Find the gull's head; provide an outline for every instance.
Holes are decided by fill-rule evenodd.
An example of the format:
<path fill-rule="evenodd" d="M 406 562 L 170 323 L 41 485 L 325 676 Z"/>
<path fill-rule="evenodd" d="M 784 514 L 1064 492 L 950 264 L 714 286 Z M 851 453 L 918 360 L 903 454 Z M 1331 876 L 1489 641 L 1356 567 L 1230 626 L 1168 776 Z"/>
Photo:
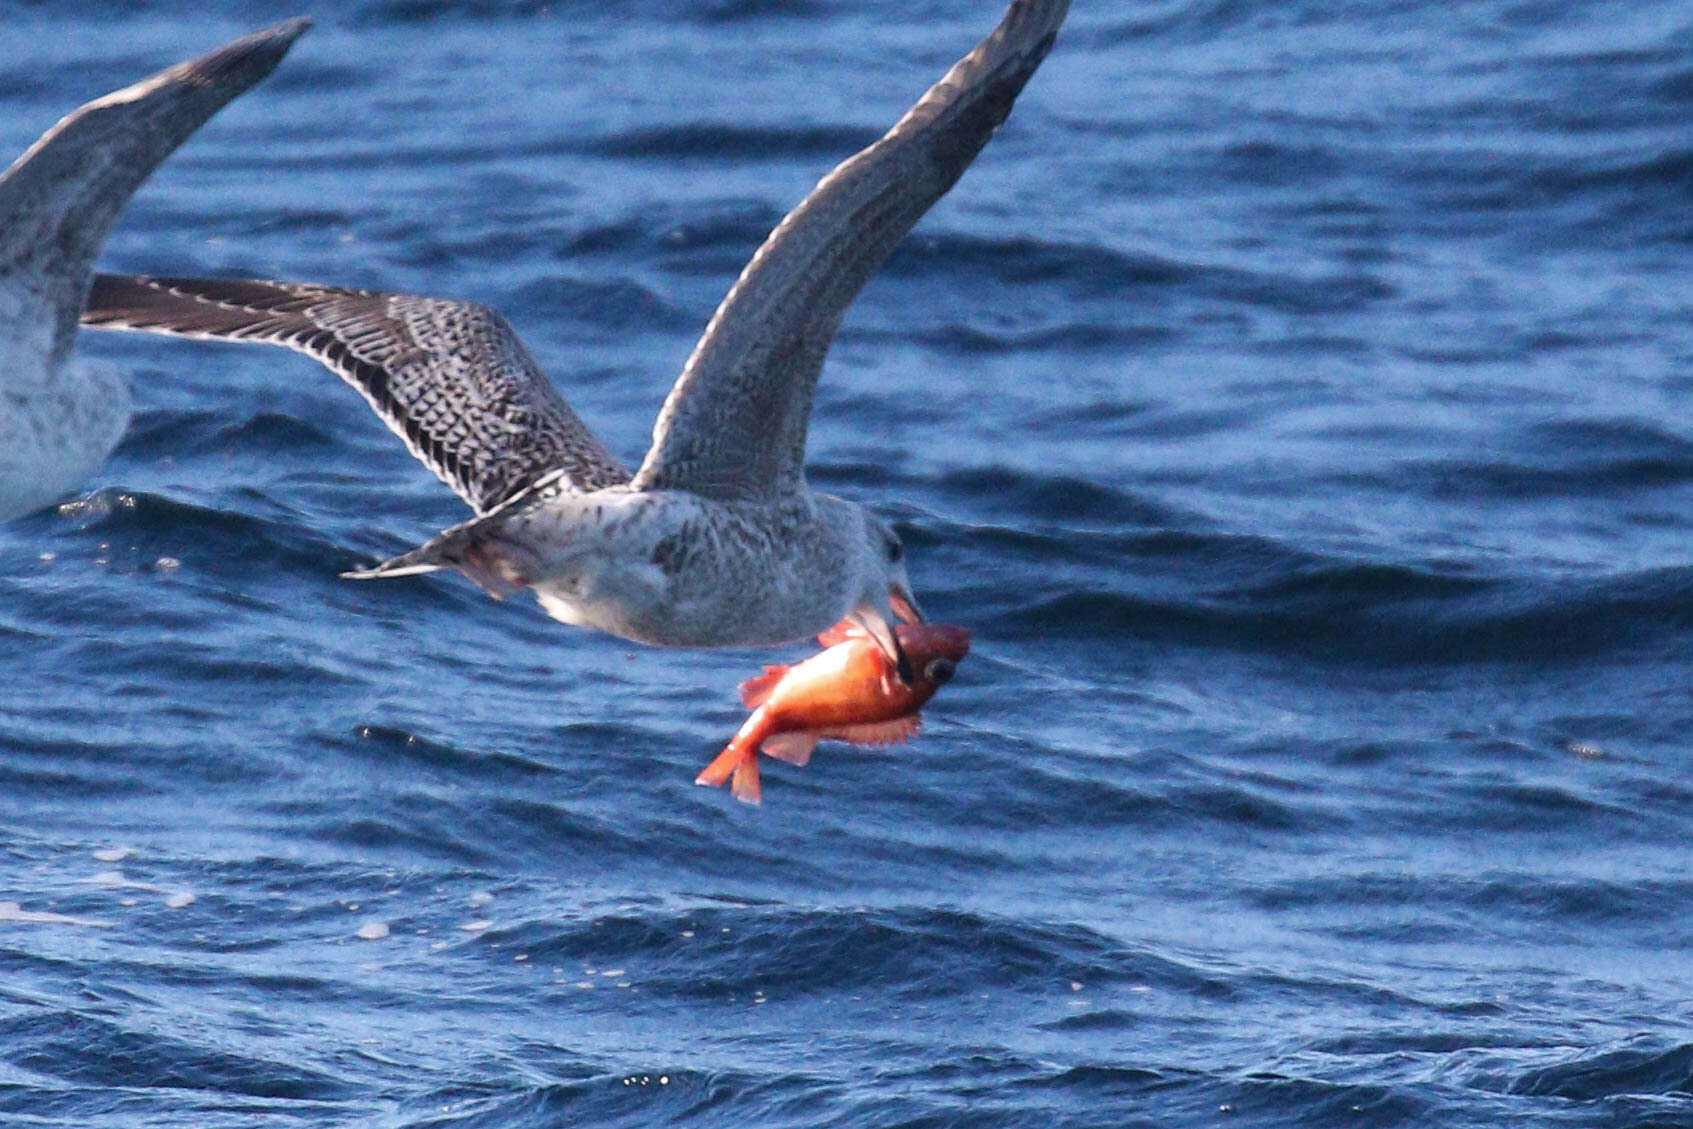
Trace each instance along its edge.
<path fill-rule="evenodd" d="M 869 634 L 895 664 L 901 679 L 909 685 L 915 679 L 912 666 L 893 629 L 896 622 L 917 623 L 924 619 L 912 595 L 906 569 L 904 546 L 899 537 L 889 525 L 866 509 L 862 511 L 862 536 L 856 553 L 859 590 L 849 617 Z"/>

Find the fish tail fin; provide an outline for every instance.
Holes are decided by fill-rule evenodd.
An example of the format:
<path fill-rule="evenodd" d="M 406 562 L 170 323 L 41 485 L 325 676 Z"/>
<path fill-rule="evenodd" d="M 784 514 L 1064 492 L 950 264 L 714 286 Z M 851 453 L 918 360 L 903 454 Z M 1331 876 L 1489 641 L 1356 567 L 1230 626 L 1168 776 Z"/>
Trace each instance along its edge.
<path fill-rule="evenodd" d="M 754 752 L 744 758 L 732 774 L 730 784 L 731 794 L 740 802 L 753 805 L 761 804 L 762 798 L 760 771 L 757 754 Z"/>
<path fill-rule="evenodd" d="M 696 785 L 711 787 L 721 786 L 728 781 L 748 753 L 739 741 L 733 741 L 698 774 L 695 781 Z"/>
<path fill-rule="evenodd" d="M 733 796 L 743 802 L 757 804 L 761 799 L 758 763 L 758 749 L 764 734 L 766 715 L 763 710 L 757 710 L 750 716 L 723 751 L 698 774 L 694 783 L 701 786 L 718 787 L 729 781 Z"/>

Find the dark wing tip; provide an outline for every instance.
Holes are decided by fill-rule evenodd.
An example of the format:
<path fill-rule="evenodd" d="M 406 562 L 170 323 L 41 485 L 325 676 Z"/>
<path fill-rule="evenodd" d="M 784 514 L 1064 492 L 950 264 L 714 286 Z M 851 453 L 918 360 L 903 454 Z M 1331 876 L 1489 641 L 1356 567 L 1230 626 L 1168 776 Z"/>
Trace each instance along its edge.
<path fill-rule="evenodd" d="M 161 76 L 168 80 L 209 86 L 233 83 L 245 88 L 254 84 L 270 73 L 286 54 L 296 40 L 313 25 L 313 20 L 299 16 L 255 32 L 168 70 Z"/>

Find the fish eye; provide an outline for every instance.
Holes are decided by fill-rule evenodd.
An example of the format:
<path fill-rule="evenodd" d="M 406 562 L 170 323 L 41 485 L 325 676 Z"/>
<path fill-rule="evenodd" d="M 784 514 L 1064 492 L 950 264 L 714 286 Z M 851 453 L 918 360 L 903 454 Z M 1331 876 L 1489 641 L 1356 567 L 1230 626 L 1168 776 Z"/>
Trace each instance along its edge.
<path fill-rule="evenodd" d="M 956 671 L 956 663 L 949 659 L 943 658 L 937 658 L 926 664 L 923 670 L 923 676 L 925 680 L 938 684 L 944 684 L 952 678 Z"/>

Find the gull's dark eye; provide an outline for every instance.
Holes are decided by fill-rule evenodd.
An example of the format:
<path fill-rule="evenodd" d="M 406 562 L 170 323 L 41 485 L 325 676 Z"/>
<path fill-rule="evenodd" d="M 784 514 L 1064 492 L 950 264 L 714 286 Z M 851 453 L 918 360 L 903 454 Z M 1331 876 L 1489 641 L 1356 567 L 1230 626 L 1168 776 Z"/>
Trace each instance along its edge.
<path fill-rule="evenodd" d="M 885 544 L 885 553 L 889 563 L 899 563 L 903 557 L 903 546 L 899 540 L 890 538 Z"/>
<path fill-rule="evenodd" d="M 944 684 L 954 676 L 956 669 L 956 664 L 951 660 L 944 658 L 937 658 L 926 664 L 923 670 L 923 676 L 925 680 L 936 684 Z"/>

